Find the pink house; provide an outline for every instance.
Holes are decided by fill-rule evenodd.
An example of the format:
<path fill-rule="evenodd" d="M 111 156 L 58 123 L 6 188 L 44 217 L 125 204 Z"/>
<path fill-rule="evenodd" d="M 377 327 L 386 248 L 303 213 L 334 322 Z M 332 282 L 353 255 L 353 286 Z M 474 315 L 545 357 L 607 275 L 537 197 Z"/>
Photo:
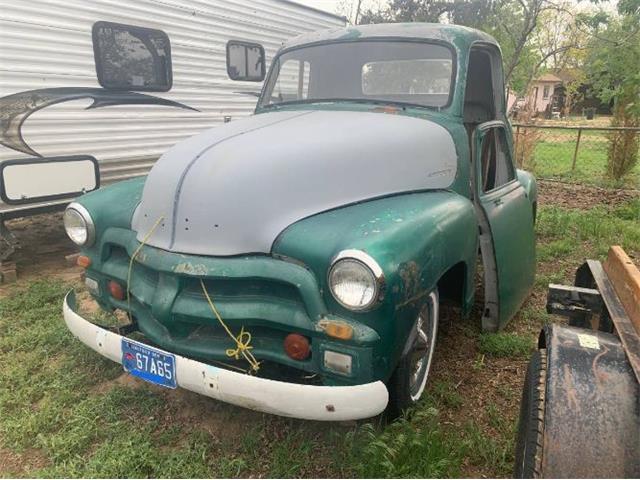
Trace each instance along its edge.
<path fill-rule="evenodd" d="M 558 76 L 548 73 L 539 77 L 532 82 L 527 99 L 530 106 L 533 112 L 544 112 L 551 101 L 556 87 L 561 86 L 563 82 Z"/>

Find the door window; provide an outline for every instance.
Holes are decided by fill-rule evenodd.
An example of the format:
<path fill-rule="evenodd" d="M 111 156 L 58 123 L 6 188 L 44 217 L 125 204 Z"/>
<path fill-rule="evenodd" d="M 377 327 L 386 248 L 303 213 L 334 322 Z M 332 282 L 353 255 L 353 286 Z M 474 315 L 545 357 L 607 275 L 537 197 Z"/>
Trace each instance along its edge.
<path fill-rule="evenodd" d="M 505 137 L 505 131 L 501 128 L 492 128 L 486 132 L 483 138 L 481 157 L 481 172 L 482 188 L 483 192 L 489 192 L 498 188 L 509 182 L 515 178 L 515 172 L 511 160 Z"/>

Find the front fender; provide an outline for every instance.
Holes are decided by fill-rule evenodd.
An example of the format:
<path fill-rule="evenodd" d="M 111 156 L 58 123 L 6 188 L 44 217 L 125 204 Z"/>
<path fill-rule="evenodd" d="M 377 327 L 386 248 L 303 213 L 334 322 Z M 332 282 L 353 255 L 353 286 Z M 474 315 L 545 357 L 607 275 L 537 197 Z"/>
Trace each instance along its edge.
<path fill-rule="evenodd" d="M 444 273 L 453 266 L 461 263 L 465 264 L 465 302 L 473 296 L 475 261 L 478 246 L 476 217 L 472 203 L 466 198 L 450 191 L 432 191 L 391 196 L 348 206 L 313 216 L 295 223 L 280 234 L 272 248 L 274 254 L 299 260 L 315 273 L 329 311 L 368 325 L 375 329 L 381 337 L 379 356 L 383 365 L 379 366 L 386 377 L 390 374 L 396 362 L 420 307 Z M 339 305 L 332 296 L 327 285 L 327 274 L 332 258 L 344 249 L 357 249 L 365 251 L 377 261 L 385 274 L 386 286 L 385 296 L 381 305 L 369 312 L 352 312 Z"/>
<path fill-rule="evenodd" d="M 534 210 L 537 205 L 537 183 L 535 177 L 530 172 L 523 170 L 518 169 L 517 172 L 518 180 L 523 186 L 525 190 L 527 197 L 531 203 Z M 535 209 L 534 211 L 534 222 L 535 220 Z"/>
<path fill-rule="evenodd" d="M 129 180 L 118 182 L 86 194 L 78 198 L 76 202 L 84 206 L 90 214 L 96 227 L 96 245 L 99 245 L 99 240 L 104 232 L 108 229 L 113 227 L 129 229 L 131 225 L 131 219 L 136 206 L 139 204 L 144 184 L 146 177 L 140 177 Z"/>

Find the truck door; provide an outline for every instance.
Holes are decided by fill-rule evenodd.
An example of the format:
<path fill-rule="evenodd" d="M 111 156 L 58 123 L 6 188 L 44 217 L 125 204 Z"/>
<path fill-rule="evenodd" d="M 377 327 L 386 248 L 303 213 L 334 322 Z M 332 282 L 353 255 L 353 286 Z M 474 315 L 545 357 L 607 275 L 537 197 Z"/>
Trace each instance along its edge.
<path fill-rule="evenodd" d="M 490 121 L 476 127 L 473 140 L 474 152 L 474 201 L 479 221 L 481 250 L 485 277 L 485 306 L 482 318 L 483 330 L 495 331 L 501 328 L 514 316 L 529 293 L 534 281 L 535 271 L 535 239 L 532 206 L 524 188 L 518 180 L 507 138 L 507 129 L 503 121 Z"/>

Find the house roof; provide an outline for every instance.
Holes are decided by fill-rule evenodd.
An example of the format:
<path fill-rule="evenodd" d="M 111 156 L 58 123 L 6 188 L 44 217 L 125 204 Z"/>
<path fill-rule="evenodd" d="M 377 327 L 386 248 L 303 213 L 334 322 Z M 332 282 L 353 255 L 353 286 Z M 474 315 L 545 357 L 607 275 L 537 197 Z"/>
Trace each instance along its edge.
<path fill-rule="evenodd" d="M 549 73 L 542 75 L 536 79 L 536 81 L 541 82 L 547 82 L 562 83 L 563 80 L 557 76 L 553 74 Z"/>

